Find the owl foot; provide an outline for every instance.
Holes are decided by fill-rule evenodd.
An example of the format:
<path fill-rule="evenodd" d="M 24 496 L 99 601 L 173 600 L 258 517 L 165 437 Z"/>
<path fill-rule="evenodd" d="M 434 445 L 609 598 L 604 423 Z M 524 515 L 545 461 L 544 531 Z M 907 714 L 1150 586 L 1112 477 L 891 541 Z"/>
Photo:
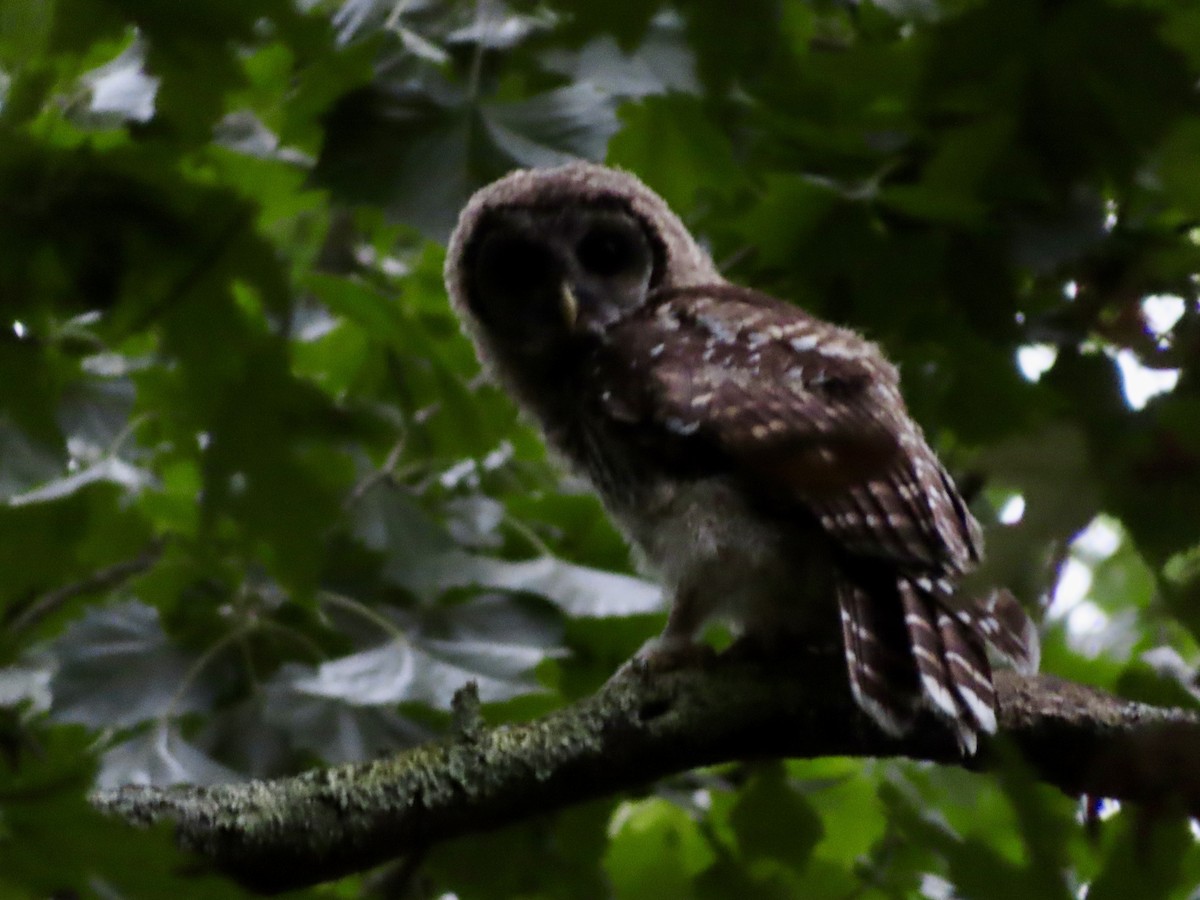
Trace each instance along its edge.
<path fill-rule="evenodd" d="M 686 639 L 659 637 L 646 642 L 630 662 L 636 662 L 651 671 L 668 671 L 681 668 L 704 666 L 709 665 L 715 658 L 715 652 L 711 646 Z"/>
<path fill-rule="evenodd" d="M 710 646 L 685 639 L 659 637 L 647 641 L 634 656 L 620 667 L 609 681 L 613 681 L 628 677 L 646 678 L 654 674 L 688 668 L 708 667 L 715 659 L 716 654 Z"/>

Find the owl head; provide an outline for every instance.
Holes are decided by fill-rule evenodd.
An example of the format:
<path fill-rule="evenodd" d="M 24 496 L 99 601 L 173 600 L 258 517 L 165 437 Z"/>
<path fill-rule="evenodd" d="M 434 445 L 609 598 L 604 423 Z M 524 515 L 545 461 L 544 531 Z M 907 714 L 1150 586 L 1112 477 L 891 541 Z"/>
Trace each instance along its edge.
<path fill-rule="evenodd" d="M 661 198 L 630 174 L 590 163 L 574 163 L 551 169 L 517 171 L 478 191 L 467 204 L 451 237 L 445 273 L 448 293 L 486 363 L 496 355 L 533 360 L 571 353 L 579 339 L 600 339 L 614 322 L 643 303 L 652 290 L 720 280 L 710 260 Z"/>

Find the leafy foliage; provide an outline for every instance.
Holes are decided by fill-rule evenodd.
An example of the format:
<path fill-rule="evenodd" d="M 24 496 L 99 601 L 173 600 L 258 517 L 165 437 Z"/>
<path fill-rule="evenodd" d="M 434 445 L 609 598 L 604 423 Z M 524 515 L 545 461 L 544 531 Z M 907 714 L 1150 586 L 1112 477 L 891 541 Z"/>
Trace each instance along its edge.
<path fill-rule="evenodd" d="M 1200 17 L 1188 5 L 1152 0 L 951 0 L 725 4 L 428 2 L 4 0 L 0 17 L 0 889 L 8 896 L 229 896 L 229 886 L 181 867 L 164 834 L 131 834 L 97 819 L 82 799 L 89 783 L 223 781 L 378 755 L 443 731 L 454 690 L 475 679 L 492 722 L 532 716 L 593 690 L 662 623 L 657 589 L 638 578 L 597 503 L 557 468 L 503 395 L 483 382 L 441 289 L 442 242 L 469 193 L 514 166 L 545 166 L 581 155 L 634 169 L 674 205 L 730 275 L 866 331 L 902 365 L 910 405 L 972 496 L 993 548 L 982 580 L 1011 585 L 1043 618 L 1046 670 L 1148 700 L 1195 705 L 1200 631 L 1200 108 Z M 1186 824 L 1130 810 L 1084 829 L 1072 801 L 1032 784 L 1015 766 L 998 780 L 896 762 L 821 760 L 690 774 L 636 799 L 614 799 L 434 850 L 425 861 L 308 893 L 483 897 L 964 896 L 1195 896 L 1200 857 Z"/>

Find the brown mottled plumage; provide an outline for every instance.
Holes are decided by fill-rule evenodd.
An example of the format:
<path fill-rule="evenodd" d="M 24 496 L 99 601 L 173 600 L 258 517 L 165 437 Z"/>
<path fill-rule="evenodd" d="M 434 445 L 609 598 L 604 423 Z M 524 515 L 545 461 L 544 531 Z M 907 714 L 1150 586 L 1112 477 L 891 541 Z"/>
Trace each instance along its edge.
<path fill-rule="evenodd" d="M 549 442 L 591 480 L 616 520 L 661 577 L 673 601 L 667 628 L 642 654 L 666 656 L 690 645 L 705 620 L 723 614 L 745 633 L 772 640 L 842 641 L 853 695 L 885 731 L 902 734 L 922 704 L 951 725 L 964 751 L 973 752 L 979 732 L 995 731 L 995 699 L 985 640 L 1022 669 L 1037 668 L 1037 637 L 1016 602 L 1002 591 L 981 602 L 958 591 L 957 583 L 981 558 L 980 529 L 904 406 L 896 371 L 872 342 L 774 298 L 726 282 L 664 201 L 629 174 L 581 162 L 555 169 L 515 172 L 474 195 L 451 238 L 446 270 L 448 292 L 489 370 L 540 423 Z"/>

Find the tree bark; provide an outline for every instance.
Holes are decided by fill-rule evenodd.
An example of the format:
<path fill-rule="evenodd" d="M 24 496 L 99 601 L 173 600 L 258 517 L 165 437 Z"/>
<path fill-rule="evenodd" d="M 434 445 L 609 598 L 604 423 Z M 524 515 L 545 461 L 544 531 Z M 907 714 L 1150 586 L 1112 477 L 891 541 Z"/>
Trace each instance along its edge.
<path fill-rule="evenodd" d="M 838 665 L 813 657 L 775 665 L 721 656 L 704 667 L 660 673 L 626 672 L 583 701 L 526 724 L 485 728 L 469 691 L 462 693 L 455 736 L 376 761 L 308 772 L 296 777 L 208 787 L 160 788 L 129 786 L 95 795 L 94 805 L 133 823 L 175 822 L 180 842 L 250 888 L 277 891 L 312 884 L 364 869 L 461 834 L 492 828 L 574 803 L 636 787 L 694 767 L 759 757 L 901 756 L 984 770 L 997 762 L 999 745 L 1012 742 L 1040 778 L 1072 795 L 1089 794 L 1200 813 L 1200 716 L 1183 710 L 1149 707 L 1051 677 L 997 672 L 999 734 L 983 742 L 977 757 L 962 758 L 951 735 L 931 718 L 920 720 L 910 735 L 897 740 L 880 732 L 852 701 Z"/>

